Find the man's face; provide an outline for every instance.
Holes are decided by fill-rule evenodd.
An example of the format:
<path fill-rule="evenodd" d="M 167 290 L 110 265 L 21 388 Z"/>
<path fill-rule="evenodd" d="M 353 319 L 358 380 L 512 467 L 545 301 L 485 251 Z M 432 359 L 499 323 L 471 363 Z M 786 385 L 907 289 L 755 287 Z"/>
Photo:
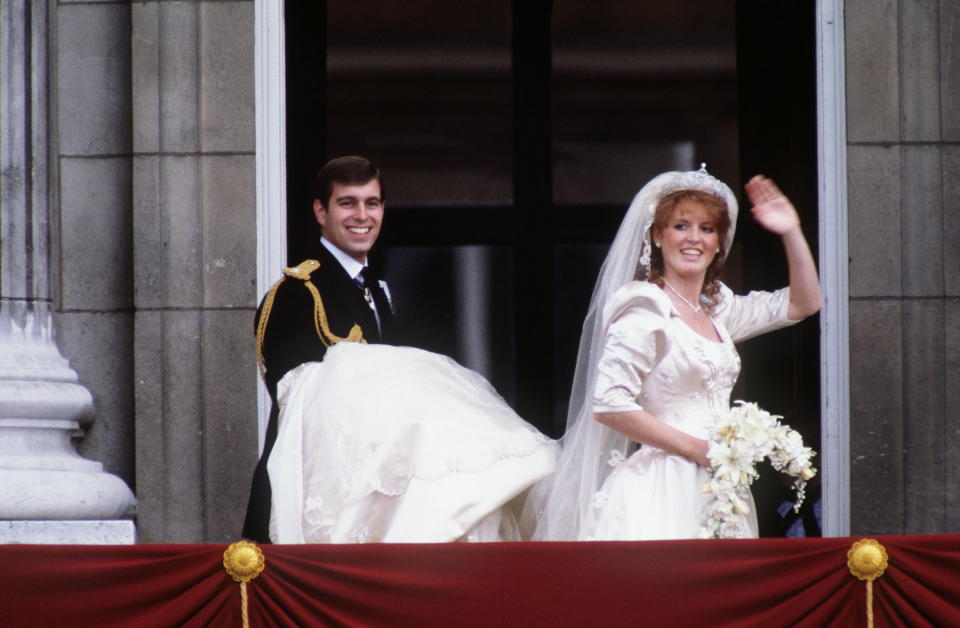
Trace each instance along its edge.
<path fill-rule="evenodd" d="M 334 183 L 327 208 L 318 198 L 314 202 L 314 212 L 325 238 L 340 249 L 358 261 L 364 262 L 369 251 L 374 244 L 379 234 L 384 212 L 384 204 L 381 198 L 379 181 L 373 179 L 362 185 L 342 184 Z"/>

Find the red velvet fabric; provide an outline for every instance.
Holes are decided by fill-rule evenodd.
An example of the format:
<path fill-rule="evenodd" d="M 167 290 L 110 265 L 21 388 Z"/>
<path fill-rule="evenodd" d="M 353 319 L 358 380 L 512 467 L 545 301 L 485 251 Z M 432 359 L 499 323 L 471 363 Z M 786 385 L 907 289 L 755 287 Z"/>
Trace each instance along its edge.
<path fill-rule="evenodd" d="M 248 585 L 250 625 L 256 628 L 278 626 L 403 627 L 497 627 L 738 626 L 866 626 L 865 585 L 850 574 L 845 561 L 854 538 L 699 541 L 410 545 L 261 546 L 266 558 L 266 570 Z M 222 568 L 224 545 L 52 546 L 0 545 L 0 627 L 126 627 L 241 626 L 241 588 Z M 889 553 L 890 567 L 874 584 L 875 626 L 960 626 L 960 535 L 876 537 Z"/>

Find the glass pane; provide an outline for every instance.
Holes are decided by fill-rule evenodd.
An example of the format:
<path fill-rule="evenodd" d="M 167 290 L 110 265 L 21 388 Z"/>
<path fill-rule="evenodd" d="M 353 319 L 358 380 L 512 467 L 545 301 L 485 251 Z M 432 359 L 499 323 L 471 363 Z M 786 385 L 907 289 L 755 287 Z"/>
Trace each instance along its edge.
<path fill-rule="evenodd" d="M 514 322 L 515 312 L 513 294 L 514 259 L 512 246 L 451 246 L 417 247 L 390 246 L 384 249 L 384 276 L 388 283 L 404 343 L 451 356 L 462 364 L 484 375 L 509 402 L 514 400 Z"/>
<path fill-rule="evenodd" d="M 554 95 L 554 199 L 562 203 L 628 203 L 638 188 L 654 174 L 671 169 L 687 169 L 704 160 L 715 175 L 737 181 L 737 117 L 734 0 L 707 2 L 687 0 L 665 3 L 642 3 L 607 0 L 586 3 L 575 0 L 555 0 L 553 25 Z"/>
<path fill-rule="evenodd" d="M 503 203 L 512 199 L 511 61 L 509 20 L 511 3 L 505 1 L 469 0 L 461 2 L 366 0 L 362 2 L 334 0 L 328 1 L 328 155 L 362 154 L 376 161 L 385 172 L 390 204 Z"/>

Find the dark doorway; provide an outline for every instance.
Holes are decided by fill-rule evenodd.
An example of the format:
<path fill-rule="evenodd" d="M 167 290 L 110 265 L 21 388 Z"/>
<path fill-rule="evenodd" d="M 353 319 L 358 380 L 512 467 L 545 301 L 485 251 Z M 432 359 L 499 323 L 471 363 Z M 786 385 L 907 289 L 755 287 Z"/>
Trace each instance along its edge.
<path fill-rule="evenodd" d="M 740 194 L 746 176 L 761 171 L 775 178 L 801 209 L 808 239 L 817 242 L 813 8 L 810 3 L 717 2 L 625 3 L 615 0 L 509 0 L 448 3 L 437 0 L 348 2 L 286 3 L 290 263 L 297 263 L 316 233 L 310 212 L 309 181 L 317 166 L 333 155 L 362 154 L 376 161 L 385 173 L 388 211 L 378 255 L 413 344 L 444 353 L 485 374 L 522 416 L 550 435 L 561 436 L 582 319 L 603 255 L 635 190 L 659 171 L 697 167 L 701 161 Z M 819 443 L 819 351 L 817 322 L 744 343 L 740 397 L 757 401 L 803 431 L 806 442 Z M 783 286 L 785 267 L 778 241 L 755 228 L 743 212 L 726 280 L 735 291 Z M 777 535 L 778 480 L 764 478 L 757 490 L 764 535 Z"/>
<path fill-rule="evenodd" d="M 740 163 L 744 179 L 758 172 L 772 177 L 791 199 L 800 213 L 805 233 L 816 258 L 818 239 L 815 3 L 801 2 L 768 3 L 757 0 L 737 1 L 737 51 Z M 808 445 L 820 443 L 819 317 L 813 317 L 794 327 L 749 340 L 741 349 L 743 361 L 741 385 L 745 399 L 756 401 L 802 433 Z M 788 282 L 781 244 L 745 216 L 739 222 L 737 237 L 742 243 L 744 286 L 751 289 L 774 289 Z M 778 536 L 781 521 L 775 509 L 791 493 L 780 475 L 767 468 L 754 488 L 763 536 Z M 808 490 L 810 508 L 819 494 L 819 478 L 815 478 Z"/>

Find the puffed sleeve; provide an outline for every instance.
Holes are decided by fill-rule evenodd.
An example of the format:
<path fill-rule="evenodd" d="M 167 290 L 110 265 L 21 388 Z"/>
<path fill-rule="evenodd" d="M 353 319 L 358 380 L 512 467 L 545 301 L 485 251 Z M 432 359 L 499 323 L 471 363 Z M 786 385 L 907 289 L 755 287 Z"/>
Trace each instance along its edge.
<path fill-rule="evenodd" d="M 626 285 L 615 293 L 604 307 L 603 316 L 607 330 L 603 352 L 599 361 L 593 399 L 593 412 L 623 412 L 643 409 L 637 400 L 640 395 L 644 379 L 669 351 L 669 339 L 666 330 L 671 311 L 671 304 L 665 294 L 655 285 L 645 282 L 634 281 Z"/>
<path fill-rule="evenodd" d="M 789 320 L 788 315 L 790 297 L 789 286 L 773 292 L 754 291 L 744 295 L 735 295 L 726 285 L 721 285 L 720 299 L 713 313 L 714 318 L 725 327 L 735 343 L 758 335 L 794 324 L 798 321 Z"/>

